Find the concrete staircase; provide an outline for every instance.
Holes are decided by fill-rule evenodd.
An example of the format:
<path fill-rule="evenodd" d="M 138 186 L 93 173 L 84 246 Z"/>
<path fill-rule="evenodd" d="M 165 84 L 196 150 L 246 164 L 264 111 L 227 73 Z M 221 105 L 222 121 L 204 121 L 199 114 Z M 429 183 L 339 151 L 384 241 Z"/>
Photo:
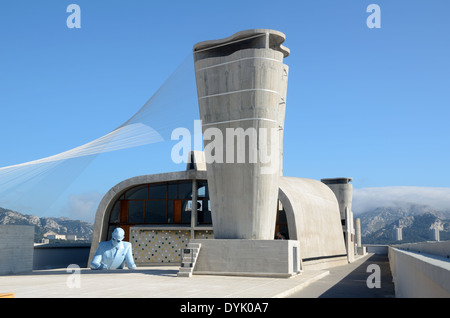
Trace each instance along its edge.
<path fill-rule="evenodd" d="M 181 265 L 179 271 L 177 275 L 179 277 L 191 277 L 193 272 L 198 255 L 199 251 L 200 251 L 201 245 L 200 243 L 187 243 L 189 244 L 185 247 L 187 248 L 182 249 L 181 258 Z"/>

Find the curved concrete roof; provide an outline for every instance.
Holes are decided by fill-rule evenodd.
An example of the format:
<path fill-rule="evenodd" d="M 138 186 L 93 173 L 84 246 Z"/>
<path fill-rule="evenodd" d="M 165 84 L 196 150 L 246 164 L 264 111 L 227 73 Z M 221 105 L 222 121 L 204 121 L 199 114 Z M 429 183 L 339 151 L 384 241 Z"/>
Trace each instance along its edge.
<path fill-rule="evenodd" d="M 289 239 L 300 240 L 300 252 L 303 259 L 346 255 L 346 251 L 341 222 L 338 202 L 334 193 L 328 186 L 317 180 L 281 176 L 279 183 L 279 198 L 283 205 L 289 225 Z"/>
<path fill-rule="evenodd" d="M 100 203 L 96 213 L 95 220 L 94 230 L 89 260 L 90 262 L 98 246 L 99 242 L 107 239 L 107 231 L 109 218 L 109 214 L 111 213 L 112 206 L 121 195 L 127 190 L 133 187 L 144 184 L 180 180 L 190 180 L 194 179 L 207 180 L 206 171 L 192 170 L 187 170 L 185 171 L 137 176 L 124 180 L 113 187 L 105 194 Z"/>
<path fill-rule="evenodd" d="M 288 222 L 290 239 L 300 240 L 300 251 L 302 259 L 338 256 L 346 254 L 340 218 L 339 207 L 335 194 L 326 184 L 316 180 L 281 176 L 279 182 L 279 197 L 285 210 Z M 96 250 L 99 242 L 107 239 L 107 227 L 112 204 L 127 190 L 135 186 L 148 183 L 182 180 L 190 180 L 194 179 L 207 180 L 206 171 L 187 170 L 187 171 L 138 176 L 122 181 L 107 192 L 99 204 L 95 219 L 95 226 L 91 248 L 89 262 Z"/>

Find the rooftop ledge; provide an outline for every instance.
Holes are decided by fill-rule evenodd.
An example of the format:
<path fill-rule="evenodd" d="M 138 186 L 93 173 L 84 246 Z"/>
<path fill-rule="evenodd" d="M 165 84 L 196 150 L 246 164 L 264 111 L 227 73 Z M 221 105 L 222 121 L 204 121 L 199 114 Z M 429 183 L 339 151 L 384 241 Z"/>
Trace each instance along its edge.
<path fill-rule="evenodd" d="M 321 183 L 322 182 L 326 184 L 347 184 L 353 181 L 353 179 L 351 178 L 342 177 L 340 178 L 327 178 L 321 179 Z"/>
<path fill-rule="evenodd" d="M 195 44 L 193 50 L 196 60 L 211 57 L 223 56 L 231 54 L 238 50 L 254 48 L 269 48 L 283 53 L 284 58 L 290 55 L 290 50 L 282 45 L 281 44 L 285 41 L 286 37 L 283 33 L 275 30 L 265 29 L 252 29 L 248 30 L 242 31 L 236 33 L 231 36 L 222 39 L 205 41 Z"/>

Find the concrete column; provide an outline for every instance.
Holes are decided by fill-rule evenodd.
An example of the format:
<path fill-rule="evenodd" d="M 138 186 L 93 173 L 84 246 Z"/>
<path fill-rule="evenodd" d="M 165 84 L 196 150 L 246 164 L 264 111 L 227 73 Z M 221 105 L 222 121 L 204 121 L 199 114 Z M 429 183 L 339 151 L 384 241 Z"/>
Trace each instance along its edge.
<path fill-rule="evenodd" d="M 328 178 L 326 179 L 321 179 L 321 181 L 327 185 L 335 194 L 338 201 L 340 210 L 341 220 L 346 220 L 345 210 L 347 207 L 349 211 L 352 211 L 352 194 L 353 190 L 351 182 L 353 178 Z M 346 227 L 349 224 L 342 224 Z"/>
<path fill-rule="evenodd" d="M 354 246 L 353 237 L 355 233 L 353 229 L 353 223 L 352 202 L 352 194 L 353 190 L 351 182 L 353 178 L 328 178 L 326 179 L 321 179 L 321 181 L 327 185 L 334 193 L 337 199 L 339 206 L 341 216 L 341 220 L 345 239 L 346 239 L 345 244 L 346 244 L 347 254 L 349 262 L 352 262 L 354 259 Z"/>
<path fill-rule="evenodd" d="M 402 228 L 397 227 L 393 229 L 393 239 L 396 241 L 401 241 L 402 239 Z"/>
<path fill-rule="evenodd" d="M 361 227 L 360 218 L 356 218 L 355 223 L 355 239 L 357 248 L 358 248 L 362 247 L 361 240 Z"/>
<path fill-rule="evenodd" d="M 438 227 L 434 227 L 430 229 L 430 240 L 435 241 L 440 241 L 440 236 L 439 229 Z"/>
<path fill-rule="evenodd" d="M 203 136 L 214 231 L 215 239 L 273 239 L 275 225 L 278 194 L 278 180 L 281 173 L 282 147 L 288 68 L 283 62 L 283 58 L 289 56 L 289 50 L 281 45 L 285 39 L 284 34 L 274 30 L 257 29 L 239 32 L 225 39 L 202 42 L 194 46 L 194 56 L 199 107 L 202 124 Z"/>
<path fill-rule="evenodd" d="M 197 225 L 197 203 L 198 191 L 197 180 L 193 178 L 192 183 L 192 199 L 191 218 L 191 239 L 195 239 L 195 228 Z"/>

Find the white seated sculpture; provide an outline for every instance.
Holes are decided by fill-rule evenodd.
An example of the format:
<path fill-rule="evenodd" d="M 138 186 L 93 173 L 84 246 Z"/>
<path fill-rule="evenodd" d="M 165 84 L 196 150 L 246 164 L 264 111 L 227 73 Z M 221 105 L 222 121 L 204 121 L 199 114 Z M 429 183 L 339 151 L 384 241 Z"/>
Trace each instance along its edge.
<path fill-rule="evenodd" d="M 123 241 L 124 237 L 124 230 L 121 228 L 116 228 L 113 233 L 111 241 L 100 242 L 97 250 L 94 256 L 90 265 L 90 268 L 94 270 L 113 269 L 123 269 L 126 262 L 126 264 L 129 269 L 136 269 L 132 253 L 132 247 L 131 243 Z"/>

